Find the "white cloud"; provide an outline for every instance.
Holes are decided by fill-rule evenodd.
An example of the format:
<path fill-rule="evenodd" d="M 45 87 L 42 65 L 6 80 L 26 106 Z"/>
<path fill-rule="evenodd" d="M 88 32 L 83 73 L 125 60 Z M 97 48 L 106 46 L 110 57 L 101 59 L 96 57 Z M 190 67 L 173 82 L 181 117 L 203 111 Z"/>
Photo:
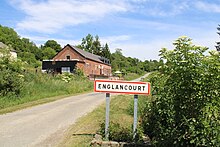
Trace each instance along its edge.
<path fill-rule="evenodd" d="M 134 4 L 134 7 L 137 8 L 133 11 L 149 16 L 153 16 L 157 17 L 160 16 L 162 17 L 173 16 L 184 13 L 189 7 L 190 3 L 190 1 L 188 0 L 180 1 L 162 0 L 132 0 L 132 2 L 136 2 Z M 139 5 L 135 5 L 136 4 L 138 4 L 139 2 Z"/>
<path fill-rule="evenodd" d="M 113 2 L 95 0 L 93 1 L 88 1 L 66 0 L 50 0 L 46 1 L 36 2 L 32 0 L 14 0 L 11 4 L 20 9 L 28 16 L 23 20 L 17 24 L 17 28 L 27 30 L 41 32 L 49 33 L 53 33 L 67 26 L 73 26 L 98 20 L 106 16 L 119 12 L 123 12 L 127 11 L 127 7 L 125 3 L 120 2 L 116 2 L 112 3 Z"/>
<path fill-rule="evenodd" d="M 209 3 L 200 1 L 196 2 L 195 1 L 195 6 L 196 8 L 201 10 L 204 11 L 209 12 L 220 13 L 220 4 L 213 3 Z"/>
<path fill-rule="evenodd" d="M 131 36 L 127 35 L 119 35 L 117 36 L 113 36 L 101 37 L 100 39 L 101 43 L 106 44 L 104 43 L 112 44 L 117 42 L 126 41 L 131 39 Z"/>
<path fill-rule="evenodd" d="M 27 38 L 29 38 L 31 41 L 35 42 L 37 46 L 43 45 L 47 40 L 54 40 L 63 47 L 68 44 L 75 45 L 77 45 L 81 43 L 81 40 L 65 39 L 57 38 L 53 37 L 49 37 L 45 36 L 46 37 L 38 36 L 25 35 L 22 37 Z"/>

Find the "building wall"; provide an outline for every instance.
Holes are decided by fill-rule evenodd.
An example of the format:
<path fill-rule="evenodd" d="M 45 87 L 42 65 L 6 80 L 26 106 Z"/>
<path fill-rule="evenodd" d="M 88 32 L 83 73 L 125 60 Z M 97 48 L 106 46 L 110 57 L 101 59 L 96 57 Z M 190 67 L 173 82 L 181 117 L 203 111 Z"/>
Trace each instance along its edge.
<path fill-rule="evenodd" d="M 79 54 L 70 47 L 69 46 L 65 46 L 65 48 L 58 53 L 53 59 L 53 60 L 66 59 L 67 59 L 66 56 L 70 56 L 70 59 L 79 59 L 80 62 L 77 62 L 77 68 L 81 69 L 84 73 L 86 76 L 95 75 L 110 76 L 111 74 L 111 66 L 109 65 L 104 64 L 88 59 L 85 58 Z"/>
<path fill-rule="evenodd" d="M 17 53 L 13 51 L 10 51 L 11 56 L 13 59 L 17 59 Z"/>
<path fill-rule="evenodd" d="M 84 73 L 87 75 L 97 75 L 110 76 L 111 74 L 111 66 L 97 62 L 87 59 L 85 60 L 84 69 Z"/>
<path fill-rule="evenodd" d="M 53 59 L 53 60 L 62 59 L 67 59 L 67 56 L 70 56 L 70 59 L 79 59 L 81 61 L 85 60 L 84 59 L 81 55 L 74 51 L 71 47 L 67 46 L 65 46 L 65 48 L 58 53 Z"/>

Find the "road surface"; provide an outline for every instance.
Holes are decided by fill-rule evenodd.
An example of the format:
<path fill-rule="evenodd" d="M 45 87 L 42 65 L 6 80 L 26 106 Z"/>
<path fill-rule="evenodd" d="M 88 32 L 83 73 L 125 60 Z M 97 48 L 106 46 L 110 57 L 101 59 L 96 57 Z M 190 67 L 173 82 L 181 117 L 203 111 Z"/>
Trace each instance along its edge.
<path fill-rule="evenodd" d="M 66 130 L 71 125 L 79 118 L 91 111 L 103 102 L 105 101 L 105 94 L 101 93 L 87 93 L 89 94 L 84 94 L 70 97 L 53 102 L 36 106 L 11 113 L 0 115 L 0 147 L 30 147 L 41 146 L 51 147 L 56 145 L 59 141 Z M 134 81 L 138 81 L 142 78 L 140 78 Z"/>
<path fill-rule="evenodd" d="M 56 142 L 62 135 L 67 128 L 72 124 L 80 117 L 93 110 L 97 106 L 101 104 L 101 103 L 105 101 L 105 94 L 99 93 L 90 93 L 76 96 L 73 96 L 53 102 L 41 105 L 10 113 L 4 115 L 0 115 L 0 147 L 17 147 L 48 146 L 55 146 L 50 142 L 52 141 L 47 141 L 50 136 L 54 134 L 60 134 L 61 136 L 55 136 L 56 138 L 51 142 L 56 144 Z"/>

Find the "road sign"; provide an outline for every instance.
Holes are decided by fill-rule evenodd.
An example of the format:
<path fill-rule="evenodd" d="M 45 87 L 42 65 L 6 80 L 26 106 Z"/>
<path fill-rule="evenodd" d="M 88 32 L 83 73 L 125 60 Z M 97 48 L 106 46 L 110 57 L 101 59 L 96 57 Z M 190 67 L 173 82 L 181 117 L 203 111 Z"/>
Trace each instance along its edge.
<path fill-rule="evenodd" d="M 150 84 L 145 82 L 139 82 L 123 81 L 119 81 L 101 80 L 95 80 L 94 85 L 94 91 L 97 92 L 114 93 L 134 94 L 144 94 L 149 95 L 150 93 Z"/>
<path fill-rule="evenodd" d="M 135 138 L 137 131 L 137 122 L 138 116 L 137 118 L 138 104 L 138 95 L 136 94 L 144 94 L 149 95 L 150 93 L 150 83 L 142 82 L 121 81 L 100 80 L 95 80 L 94 85 L 94 91 L 97 92 L 105 92 L 106 94 L 106 113 L 105 130 L 105 134 L 106 140 L 108 140 L 109 134 L 109 118 L 110 100 L 110 93 L 119 93 L 130 94 L 134 94 L 134 116 L 133 133 L 133 138 Z"/>

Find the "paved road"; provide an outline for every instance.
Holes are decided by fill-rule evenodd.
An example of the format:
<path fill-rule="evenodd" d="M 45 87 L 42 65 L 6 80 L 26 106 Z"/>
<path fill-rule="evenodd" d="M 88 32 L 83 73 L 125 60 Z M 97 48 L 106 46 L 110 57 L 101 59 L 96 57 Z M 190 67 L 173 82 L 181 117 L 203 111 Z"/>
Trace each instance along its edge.
<path fill-rule="evenodd" d="M 64 99 L 26 109 L 3 115 L 0 115 L 0 147 L 17 147 L 48 146 L 55 146 L 48 141 L 48 137 L 53 136 L 53 134 L 60 134 L 61 136 L 56 135 L 52 142 L 55 143 L 62 135 L 67 128 L 72 124 L 80 117 L 91 111 L 100 104 L 105 101 L 105 95 L 100 93 L 91 93 L 75 96 L 69 97 Z"/>
<path fill-rule="evenodd" d="M 47 146 L 47 147 L 54 146 L 58 143 L 67 128 L 72 124 L 80 117 L 91 111 L 100 104 L 105 101 L 105 94 L 99 93 L 90 93 L 88 94 L 84 94 L 76 96 L 73 96 L 53 102 L 18 111 L 11 113 L 0 115 L 0 147 L 33 147 L 38 146 L 42 147 Z M 139 82 L 141 78 L 134 80 Z M 142 77 L 145 77 L 149 74 L 147 74 Z"/>

